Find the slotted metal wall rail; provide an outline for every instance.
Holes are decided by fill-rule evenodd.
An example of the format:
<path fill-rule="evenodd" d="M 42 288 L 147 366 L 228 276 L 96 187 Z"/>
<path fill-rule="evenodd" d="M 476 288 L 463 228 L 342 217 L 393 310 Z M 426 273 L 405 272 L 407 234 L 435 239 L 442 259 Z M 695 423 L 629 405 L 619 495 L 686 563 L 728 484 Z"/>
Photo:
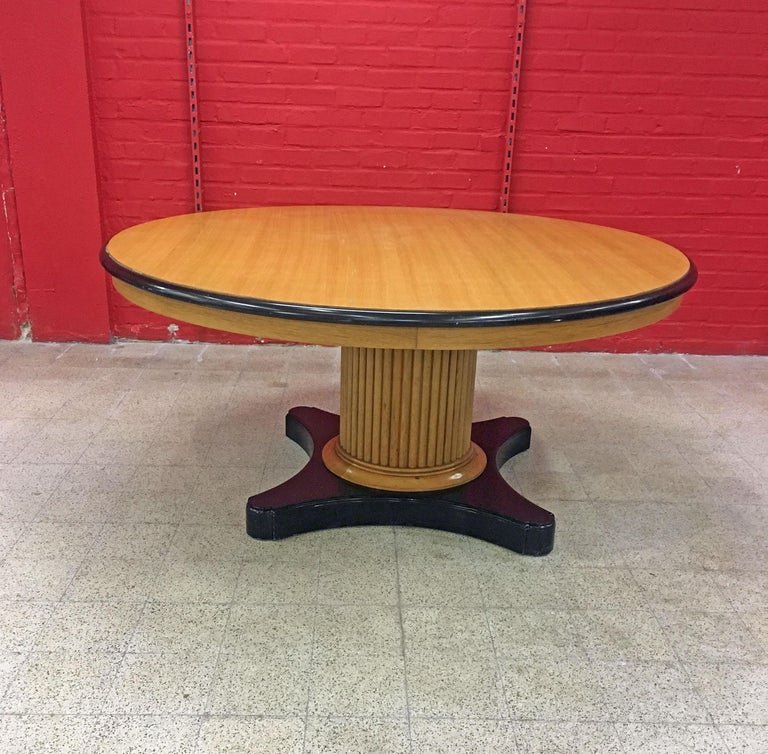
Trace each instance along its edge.
<path fill-rule="evenodd" d="M 193 0 L 184 0 L 185 22 L 186 56 L 190 117 L 192 169 L 195 212 L 203 212 L 202 176 L 201 172 L 199 128 L 199 115 L 196 68 L 195 39 L 194 6 Z"/>
<path fill-rule="evenodd" d="M 509 111 L 506 130 L 504 167 L 500 206 L 502 212 L 509 212 L 509 196 L 511 187 L 512 171 L 512 163 L 514 147 L 519 91 L 519 86 L 521 70 L 526 13 L 526 2 L 520 2 L 517 7 L 517 20 L 516 27 L 513 65 L 511 83 Z"/>

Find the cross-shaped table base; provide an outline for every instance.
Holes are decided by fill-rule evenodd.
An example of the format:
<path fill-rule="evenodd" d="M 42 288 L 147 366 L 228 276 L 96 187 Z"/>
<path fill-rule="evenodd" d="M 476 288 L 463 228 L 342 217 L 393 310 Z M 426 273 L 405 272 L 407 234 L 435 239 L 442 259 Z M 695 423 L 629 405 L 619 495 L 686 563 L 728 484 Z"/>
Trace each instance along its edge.
<path fill-rule="evenodd" d="M 295 406 L 286 415 L 286 435 L 307 451 L 310 460 L 295 476 L 278 486 L 249 498 L 246 511 L 248 534 L 257 539 L 276 540 L 304 532 L 355 525 L 382 525 L 415 526 L 444 530 L 479 538 L 525 555 L 547 555 L 554 545 L 555 520 L 553 514 L 534 504 L 512 489 L 499 472 L 499 468 L 513 456 L 529 448 L 531 432 L 529 422 L 519 417 L 504 417 L 472 423 L 472 439 L 485 453 L 488 459 L 487 467 L 477 478 L 461 486 L 443 491 L 401 493 L 367 488 L 349 483 L 328 470 L 322 460 L 322 448 L 339 433 L 339 416 L 316 408 Z"/>

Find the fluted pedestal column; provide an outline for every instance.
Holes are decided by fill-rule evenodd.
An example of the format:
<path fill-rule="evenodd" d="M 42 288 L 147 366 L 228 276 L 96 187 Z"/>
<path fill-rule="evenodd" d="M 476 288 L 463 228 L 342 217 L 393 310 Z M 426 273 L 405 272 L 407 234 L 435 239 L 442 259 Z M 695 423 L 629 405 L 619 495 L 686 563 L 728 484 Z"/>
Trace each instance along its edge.
<path fill-rule="evenodd" d="M 338 477 L 361 486 L 390 491 L 435 491 L 460 486 L 478 477 L 486 466 L 486 454 L 471 441 L 473 397 L 477 352 L 470 350 L 436 350 L 424 351 L 342 347 L 341 364 L 340 433 L 324 446 L 322 456 L 326 467 Z"/>

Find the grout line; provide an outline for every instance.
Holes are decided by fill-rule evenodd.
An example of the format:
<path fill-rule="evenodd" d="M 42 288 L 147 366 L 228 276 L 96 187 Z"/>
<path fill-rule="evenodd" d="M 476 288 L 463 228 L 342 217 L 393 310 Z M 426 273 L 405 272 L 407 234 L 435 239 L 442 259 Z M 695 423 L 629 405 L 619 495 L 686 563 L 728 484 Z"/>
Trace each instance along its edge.
<path fill-rule="evenodd" d="M 400 549 L 398 545 L 398 527 L 392 527 L 394 538 L 397 593 L 397 606 L 400 630 L 401 648 L 403 664 L 403 674 L 406 708 L 406 717 L 409 746 L 410 750 L 413 751 L 413 742 L 410 698 L 408 680 L 405 633 L 403 619 L 403 606 L 401 589 L 400 566 Z"/>
<path fill-rule="evenodd" d="M 493 653 L 495 670 L 497 675 L 497 682 L 500 687 L 506 715 L 505 721 L 512 727 L 512 733 L 515 743 L 516 751 L 522 751 L 519 740 L 515 724 L 518 721 L 512 717 L 509 705 L 506 685 L 504 681 L 495 640 L 490 624 L 489 609 L 484 590 L 482 588 L 480 582 L 479 564 L 474 554 L 470 559 L 473 568 L 478 590 L 480 595 L 481 607 Z"/>
<path fill-rule="evenodd" d="M 309 604 L 313 606 L 312 633 L 310 647 L 310 654 L 307 669 L 307 695 L 304 716 L 304 727 L 302 743 L 302 753 L 306 754 L 308 741 L 307 739 L 309 719 L 310 699 L 312 692 L 313 672 L 318 616 L 320 605 L 319 597 L 320 591 L 320 582 L 322 571 L 322 558 L 323 548 L 321 542 L 317 555 L 317 574 L 315 582 L 315 589 L 313 597 Z"/>
<path fill-rule="evenodd" d="M 196 716 L 200 718 L 198 728 L 195 738 L 193 752 L 197 749 L 205 722 L 213 716 L 210 710 L 211 699 L 217 682 L 219 670 L 223 653 L 223 648 L 230 622 L 236 592 L 242 571 L 244 567 L 244 562 L 241 562 L 232 590 L 230 602 L 220 605 L 223 610 L 226 605 L 227 615 L 221 636 L 212 673 L 210 677 L 210 684 L 204 702 L 201 706 L 202 711 Z M 184 605 L 191 604 L 204 604 L 199 602 L 191 603 L 186 602 L 180 603 Z"/>
<path fill-rule="evenodd" d="M 14 671 L 0 699 L 0 704 L 4 701 L 19 675 L 23 666 L 27 664 L 32 654 L 40 651 L 35 649 L 35 645 L 39 637 L 52 620 L 59 606 L 65 602 L 64 598 L 93 549 L 106 524 L 101 523 L 99 528 L 86 552 L 64 588 L 58 600 L 41 600 L 53 606 L 48 618 L 44 621 L 28 649 L 24 654 L 24 658 Z M 109 681 L 105 694 L 109 691 L 114 681 L 114 675 Z M 40 601 L 34 600 L 17 600 L 21 602 L 35 603 Z M 114 673 L 119 669 L 120 663 L 118 663 Z M 104 653 L 108 654 L 118 654 L 116 653 Z"/>

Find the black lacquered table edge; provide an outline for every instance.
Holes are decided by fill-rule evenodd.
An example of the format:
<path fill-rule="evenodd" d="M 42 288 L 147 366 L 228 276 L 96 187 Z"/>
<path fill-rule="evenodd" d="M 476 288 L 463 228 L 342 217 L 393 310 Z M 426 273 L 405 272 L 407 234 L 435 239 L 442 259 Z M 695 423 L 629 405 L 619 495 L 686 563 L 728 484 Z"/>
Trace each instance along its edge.
<path fill-rule="evenodd" d="M 625 313 L 667 302 L 682 295 L 692 287 L 698 276 L 696 265 L 688 258 L 689 266 L 684 275 L 668 284 L 654 289 L 612 299 L 592 301 L 569 305 L 522 309 L 452 311 L 368 309 L 295 303 L 240 296 L 195 288 L 154 277 L 127 267 L 113 257 L 105 245 L 100 254 L 101 264 L 110 275 L 143 291 L 185 303 L 239 313 L 330 324 L 354 324 L 371 326 L 452 328 L 457 327 L 494 327 L 533 324 L 539 325 L 591 319 Z"/>
<path fill-rule="evenodd" d="M 498 470 L 506 461 L 529 448 L 531 431 L 528 421 L 517 417 L 504 417 L 472 423 L 472 439 L 486 454 L 488 462 L 484 471 L 473 481 L 450 490 L 423 493 L 382 491 L 354 485 L 336 476 L 325 467 L 321 455 L 323 446 L 339 432 L 339 415 L 310 407 L 294 407 L 286 415 L 286 435 L 305 450 L 309 457 L 307 464 L 293 477 L 271 489 L 250 497 L 246 507 L 247 533 L 256 539 L 275 540 L 316 530 L 362 525 L 387 525 L 424 527 L 468 535 L 526 555 L 547 555 L 554 545 L 555 521 L 553 514 L 529 501 L 510 487 Z"/>

